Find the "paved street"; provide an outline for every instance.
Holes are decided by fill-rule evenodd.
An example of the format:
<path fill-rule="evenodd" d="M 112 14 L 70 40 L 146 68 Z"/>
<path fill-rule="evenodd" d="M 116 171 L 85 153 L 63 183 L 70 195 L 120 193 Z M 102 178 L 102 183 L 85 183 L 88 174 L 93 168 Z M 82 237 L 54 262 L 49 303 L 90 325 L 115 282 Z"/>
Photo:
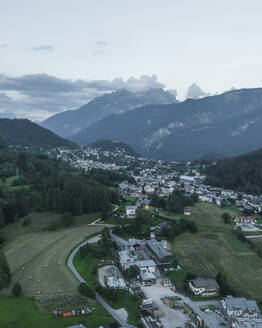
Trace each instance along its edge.
<path fill-rule="evenodd" d="M 87 283 L 78 272 L 75 267 L 74 268 L 73 261 L 74 257 L 80 248 L 81 247 L 87 244 L 87 243 L 94 242 L 94 240 L 98 240 L 93 237 L 93 238 L 82 243 L 75 248 L 70 255 L 68 259 L 68 263 L 67 264 L 70 269 L 77 279 L 82 283 Z M 108 303 L 97 293 L 96 294 L 96 298 L 99 303 L 105 308 L 120 325 L 125 328 L 128 328 L 133 327 L 127 323 L 128 322 L 122 320 L 122 319 L 114 309 L 110 307 Z"/>

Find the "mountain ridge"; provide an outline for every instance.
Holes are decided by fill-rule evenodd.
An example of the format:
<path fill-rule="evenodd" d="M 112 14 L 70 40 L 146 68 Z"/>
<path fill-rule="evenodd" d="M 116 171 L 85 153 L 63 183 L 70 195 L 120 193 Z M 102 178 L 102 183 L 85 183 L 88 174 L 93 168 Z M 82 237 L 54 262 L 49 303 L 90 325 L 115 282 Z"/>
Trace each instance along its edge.
<path fill-rule="evenodd" d="M 111 114 L 118 114 L 129 111 L 147 104 L 162 103 L 166 104 L 176 102 L 175 96 L 168 92 L 160 88 L 153 89 L 150 89 L 146 91 L 133 93 L 124 89 L 118 90 L 114 92 L 105 94 L 95 98 L 88 103 L 75 110 L 69 110 L 52 116 L 40 124 L 44 127 L 63 137 L 68 137 L 74 134 L 96 122 Z"/>
<path fill-rule="evenodd" d="M 111 115 L 95 123 L 86 129 L 72 136 L 70 140 L 83 145 L 100 139 L 119 140 L 132 146 L 134 150 L 143 155 L 168 160 L 186 160 L 199 159 L 207 153 L 217 153 L 224 157 L 229 157 L 257 149 L 262 146 L 262 137 L 260 132 L 262 125 L 262 88 L 244 89 L 229 91 L 222 94 L 198 99 L 188 99 L 184 102 L 168 105 L 149 105 L 118 115 Z"/>

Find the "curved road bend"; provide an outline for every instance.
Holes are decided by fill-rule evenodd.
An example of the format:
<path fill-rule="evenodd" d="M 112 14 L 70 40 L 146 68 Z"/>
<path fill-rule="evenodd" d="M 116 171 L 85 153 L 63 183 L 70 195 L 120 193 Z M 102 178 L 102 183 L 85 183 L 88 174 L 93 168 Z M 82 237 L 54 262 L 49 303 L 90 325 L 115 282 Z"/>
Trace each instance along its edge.
<path fill-rule="evenodd" d="M 111 308 L 107 302 L 96 292 L 95 291 L 96 296 L 96 300 L 105 308 L 120 325 L 125 328 L 129 328 L 134 327 L 129 324 L 121 319 L 118 315 L 113 308 Z M 68 259 L 68 263 L 67 264 L 68 266 L 80 283 L 86 283 L 88 286 L 88 284 L 82 277 L 79 273 L 74 266 L 73 261 L 74 257 L 80 248 L 81 247 L 85 245 L 90 241 L 88 240 L 86 241 L 85 241 L 79 245 L 73 250 Z"/>

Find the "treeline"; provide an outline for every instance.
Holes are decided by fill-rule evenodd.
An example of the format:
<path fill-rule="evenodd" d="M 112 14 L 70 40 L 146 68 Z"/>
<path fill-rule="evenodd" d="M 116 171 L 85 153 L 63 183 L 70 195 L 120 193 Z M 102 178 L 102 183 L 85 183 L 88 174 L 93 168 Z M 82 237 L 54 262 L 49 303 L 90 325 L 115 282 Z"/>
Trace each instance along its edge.
<path fill-rule="evenodd" d="M 238 191 L 243 191 L 252 194 L 262 194 L 262 149 L 254 152 L 250 153 L 234 158 L 230 159 L 226 159 L 217 163 L 217 165 L 213 165 L 206 168 L 205 173 L 207 176 L 206 183 L 214 186 L 228 188 Z"/>
<path fill-rule="evenodd" d="M 134 178 L 125 173 L 121 173 L 112 171 L 108 171 L 101 169 L 92 169 L 88 175 L 89 175 L 90 179 L 94 180 L 104 185 L 109 186 L 116 186 L 121 182 L 126 180 L 130 183 L 135 184 L 136 182 Z"/>
<path fill-rule="evenodd" d="M 16 145 L 24 147 L 29 147 L 33 149 L 62 147 L 73 148 L 78 148 L 74 143 L 60 137 L 55 134 L 49 130 L 41 126 L 26 119 L 5 119 L 0 119 L 0 138 L 8 145 Z"/>
<path fill-rule="evenodd" d="M 126 224 L 121 226 L 117 226 L 114 230 L 115 235 L 124 236 L 128 235 L 133 236 L 136 238 L 149 238 L 151 230 L 150 229 L 153 224 L 153 221 L 150 214 L 145 211 L 139 210 L 138 209 L 136 218 L 132 220 L 130 224 Z M 168 226 L 163 228 L 160 236 L 165 238 L 169 241 L 171 241 L 177 236 L 184 232 L 189 231 L 193 233 L 197 233 L 198 229 L 196 224 L 193 220 L 189 220 L 182 218 L 175 222 L 169 222 L 170 224 Z"/>
<path fill-rule="evenodd" d="M 119 198 L 117 192 L 113 189 L 108 188 L 91 178 L 83 172 L 72 168 L 67 163 L 49 158 L 45 155 L 34 155 L 30 153 L 24 153 L 12 151 L 8 149 L 0 151 L 0 170 L 0 226 L 14 222 L 26 215 L 31 211 L 50 211 L 58 213 L 63 213 L 68 212 L 74 215 L 78 215 L 100 211 L 105 219 L 111 210 L 111 203 L 115 204 L 119 204 Z M 8 177 L 16 175 L 11 186 L 7 183 Z"/>
<path fill-rule="evenodd" d="M 169 197 L 167 201 L 167 211 L 173 213 L 177 213 L 181 214 L 184 213 L 184 210 L 186 206 L 192 206 L 198 201 L 198 197 L 197 194 L 193 194 L 190 196 L 189 197 L 185 196 L 183 192 L 179 190 L 174 190 L 172 194 Z"/>
<path fill-rule="evenodd" d="M 185 207 L 189 206 L 193 206 L 198 200 L 198 198 L 197 194 L 193 194 L 190 196 L 185 196 L 183 192 L 179 190 L 174 190 L 172 194 L 166 199 L 155 194 L 152 195 L 151 204 L 152 206 L 156 208 L 160 208 L 164 210 L 166 210 L 171 213 L 176 213 L 183 214 Z"/>

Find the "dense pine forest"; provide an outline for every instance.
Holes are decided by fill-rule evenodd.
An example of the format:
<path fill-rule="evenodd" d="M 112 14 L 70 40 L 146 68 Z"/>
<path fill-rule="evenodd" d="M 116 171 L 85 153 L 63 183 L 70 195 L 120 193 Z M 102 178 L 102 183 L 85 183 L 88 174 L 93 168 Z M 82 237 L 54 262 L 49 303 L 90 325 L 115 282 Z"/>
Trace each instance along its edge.
<path fill-rule="evenodd" d="M 111 188 L 106 187 L 100 179 L 96 178 L 102 175 L 91 174 L 90 176 L 81 170 L 74 169 L 66 163 L 58 160 L 51 159 L 46 155 L 33 154 L 29 152 L 21 152 L 3 147 L 0 150 L 0 226 L 15 222 L 32 211 L 50 211 L 58 213 L 63 213 L 68 212 L 74 215 L 78 215 L 100 211 L 105 215 L 111 208 L 111 203 L 118 204 L 118 194 Z M 122 180 L 121 175 L 117 179 Z M 108 183 L 111 180 L 106 178 Z M 118 177 L 114 176 L 114 181 Z"/>
<path fill-rule="evenodd" d="M 242 191 L 253 194 L 262 194 L 262 149 L 256 151 L 230 159 L 226 159 L 217 163 L 217 165 L 211 166 L 206 169 L 207 179 L 206 181 L 208 184 L 220 187 L 229 188 L 238 191 Z"/>

